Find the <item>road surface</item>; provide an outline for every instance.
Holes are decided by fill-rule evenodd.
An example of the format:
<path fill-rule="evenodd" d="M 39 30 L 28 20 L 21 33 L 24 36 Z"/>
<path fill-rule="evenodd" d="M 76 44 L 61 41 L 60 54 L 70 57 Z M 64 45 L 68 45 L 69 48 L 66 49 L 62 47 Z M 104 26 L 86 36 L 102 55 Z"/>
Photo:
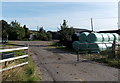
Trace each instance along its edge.
<path fill-rule="evenodd" d="M 41 73 L 42 79 L 44 81 L 118 81 L 118 71 L 120 71 L 116 68 L 106 66 L 102 64 L 96 62 L 90 61 L 84 60 L 86 61 L 81 61 L 77 62 L 76 59 L 76 54 L 68 52 L 58 49 L 50 47 L 49 44 L 52 42 L 42 41 L 32 41 L 30 42 L 29 43 L 29 54 L 33 59 L 34 63 L 35 62 Z M 17 42 L 20 43 L 22 42 Z"/>

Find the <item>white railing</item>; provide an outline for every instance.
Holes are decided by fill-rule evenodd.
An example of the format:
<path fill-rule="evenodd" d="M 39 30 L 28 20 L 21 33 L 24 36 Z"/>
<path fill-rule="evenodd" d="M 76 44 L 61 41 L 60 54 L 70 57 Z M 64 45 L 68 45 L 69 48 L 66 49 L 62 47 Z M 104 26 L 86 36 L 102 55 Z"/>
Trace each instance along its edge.
<path fill-rule="evenodd" d="M 28 57 L 28 55 L 21 55 L 21 56 L 9 58 L 7 59 L 0 60 L 0 64 L 2 64 L 2 63 L 11 61 L 24 58 Z M 29 48 L 27 47 L 22 47 L 20 48 L 7 49 L 2 49 L 1 48 L 0 53 L 5 52 L 7 52 L 19 50 L 27 50 Z M 22 66 L 28 64 L 28 61 L 17 65 L 16 65 L 2 69 L 0 69 L 0 72 L 14 68 Z"/>
<path fill-rule="evenodd" d="M 1 49 L 0 52 L 7 52 L 11 51 L 22 50 L 23 49 L 24 50 L 29 48 L 27 47 L 22 47 L 20 48 L 7 49 Z"/>

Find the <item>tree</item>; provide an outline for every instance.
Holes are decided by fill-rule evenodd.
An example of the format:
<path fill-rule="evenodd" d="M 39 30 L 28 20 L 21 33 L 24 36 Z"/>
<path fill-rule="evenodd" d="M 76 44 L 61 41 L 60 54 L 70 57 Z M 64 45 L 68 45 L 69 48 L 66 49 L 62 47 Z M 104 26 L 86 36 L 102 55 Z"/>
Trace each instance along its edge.
<path fill-rule="evenodd" d="M 61 30 L 65 30 L 63 29 L 68 28 L 67 23 L 67 21 L 65 20 L 63 20 L 63 24 L 61 26 Z"/>
<path fill-rule="evenodd" d="M 2 36 L 4 40 L 7 36 L 8 34 L 8 39 L 11 40 L 22 40 L 24 38 L 29 38 L 30 32 L 29 30 L 26 26 L 25 24 L 23 27 L 19 24 L 21 23 L 19 23 L 15 20 L 16 21 L 12 21 L 9 25 L 5 20 L 1 20 L 0 22 L 2 25 Z"/>
<path fill-rule="evenodd" d="M 52 40 L 52 34 L 49 32 L 46 33 L 47 37 L 47 40 Z"/>
<path fill-rule="evenodd" d="M 38 32 L 37 35 L 37 39 L 40 40 L 47 40 L 47 39 L 46 36 L 47 38 L 46 34 L 45 29 L 44 31 L 43 27 L 41 27 Z"/>
<path fill-rule="evenodd" d="M 37 34 L 36 32 L 36 39 L 46 41 L 52 40 L 52 34 L 50 32 L 46 32 L 43 27 L 41 27 L 38 32 Z"/>
<path fill-rule="evenodd" d="M 16 21 L 12 21 L 11 24 L 10 24 L 13 31 L 12 32 L 12 36 L 13 36 L 15 40 L 22 40 L 22 39 L 25 35 L 25 30 L 19 25 L 21 24 Z"/>
<path fill-rule="evenodd" d="M 72 27 L 69 28 L 67 24 L 67 21 L 65 20 L 63 20 L 63 24 L 59 26 L 61 27 L 59 31 L 60 37 L 60 43 L 62 43 L 62 44 L 67 41 L 71 41 L 72 40 L 72 36 L 75 32 L 74 28 Z"/>
<path fill-rule="evenodd" d="M 1 20 L 0 23 L 1 25 L 2 23 L 2 39 L 6 39 L 7 37 L 7 35 L 9 35 L 11 28 L 10 30 L 10 26 L 5 20 Z"/>
<path fill-rule="evenodd" d="M 23 27 L 24 31 L 25 29 L 25 34 L 24 38 L 29 38 L 30 36 L 30 32 L 28 28 L 27 28 L 25 24 Z"/>

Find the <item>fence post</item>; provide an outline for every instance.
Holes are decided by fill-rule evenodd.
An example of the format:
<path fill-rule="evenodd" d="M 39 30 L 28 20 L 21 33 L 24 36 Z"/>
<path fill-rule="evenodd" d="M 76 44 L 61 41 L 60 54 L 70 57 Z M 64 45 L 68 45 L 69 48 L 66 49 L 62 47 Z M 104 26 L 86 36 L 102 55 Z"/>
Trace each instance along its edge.
<path fill-rule="evenodd" d="M 25 43 L 24 46 L 27 47 L 28 47 L 28 43 Z"/>
<path fill-rule="evenodd" d="M 79 61 L 79 51 L 77 51 L 77 61 Z"/>
<path fill-rule="evenodd" d="M 114 39 L 112 46 L 113 57 L 115 58 L 116 57 L 115 54 L 115 49 L 116 41 Z"/>
<path fill-rule="evenodd" d="M 28 54 L 28 50 L 24 50 L 24 53 L 27 54 Z M 25 43 L 24 46 L 27 47 L 28 47 L 28 43 Z M 25 58 L 25 62 L 29 61 L 28 60 L 28 58 Z"/>
<path fill-rule="evenodd" d="M 26 51 L 25 49 L 24 52 L 27 56 L 28 52 L 27 49 Z M 28 61 L 28 57 L 24 59 L 26 60 L 23 62 L 27 62 Z"/>

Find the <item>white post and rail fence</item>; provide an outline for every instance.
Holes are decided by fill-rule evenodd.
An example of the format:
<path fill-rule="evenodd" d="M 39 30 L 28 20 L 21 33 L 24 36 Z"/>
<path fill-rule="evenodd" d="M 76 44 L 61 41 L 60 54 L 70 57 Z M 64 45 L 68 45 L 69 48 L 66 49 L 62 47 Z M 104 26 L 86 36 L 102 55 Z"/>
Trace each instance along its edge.
<path fill-rule="evenodd" d="M 0 64 L 12 61 L 22 59 L 28 58 L 28 54 L 26 52 L 25 55 L 21 55 L 16 57 L 7 58 L 7 59 L 0 60 Z M 28 47 L 21 47 L 19 48 L 6 49 L 1 49 L 0 52 L 1 54 L 5 52 L 10 52 L 15 51 L 22 50 L 26 51 L 24 50 L 28 50 Z M 22 66 L 28 64 L 28 60 L 24 62 L 10 67 L 5 68 L 7 67 L 3 68 L 1 66 L 0 72 L 11 69 Z"/>

